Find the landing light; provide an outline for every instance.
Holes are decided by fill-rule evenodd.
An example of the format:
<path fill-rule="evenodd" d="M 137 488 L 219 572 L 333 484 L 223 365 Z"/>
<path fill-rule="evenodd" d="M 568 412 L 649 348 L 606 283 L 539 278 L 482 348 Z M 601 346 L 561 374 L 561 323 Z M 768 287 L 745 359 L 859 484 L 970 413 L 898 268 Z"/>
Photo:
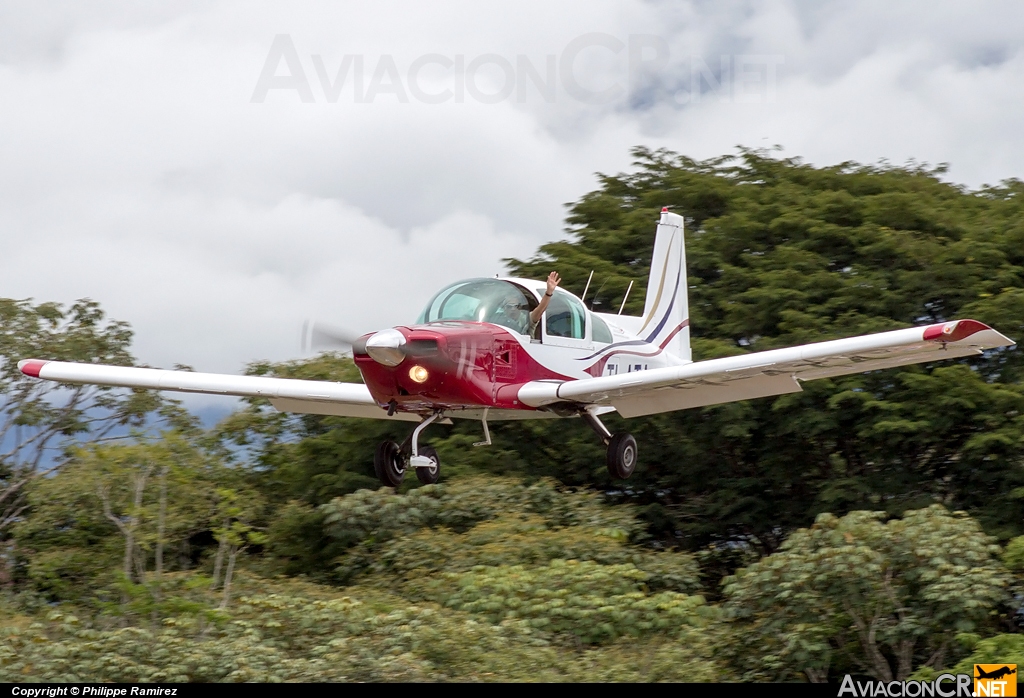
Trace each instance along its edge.
<path fill-rule="evenodd" d="M 428 379 L 429 375 L 428 371 L 424 367 L 416 365 L 412 367 L 409 372 L 409 378 L 417 383 L 423 383 Z"/>

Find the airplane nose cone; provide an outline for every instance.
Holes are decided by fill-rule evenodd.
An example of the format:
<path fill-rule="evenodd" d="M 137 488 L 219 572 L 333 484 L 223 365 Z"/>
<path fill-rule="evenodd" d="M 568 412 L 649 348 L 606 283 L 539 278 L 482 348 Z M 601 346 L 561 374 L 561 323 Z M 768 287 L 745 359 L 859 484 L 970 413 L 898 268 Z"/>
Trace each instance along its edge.
<path fill-rule="evenodd" d="M 375 361 L 383 366 L 394 367 L 401 363 L 405 357 L 404 347 L 406 340 L 403 334 L 395 329 L 386 329 L 375 333 L 366 340 L 366 353 Z"/>

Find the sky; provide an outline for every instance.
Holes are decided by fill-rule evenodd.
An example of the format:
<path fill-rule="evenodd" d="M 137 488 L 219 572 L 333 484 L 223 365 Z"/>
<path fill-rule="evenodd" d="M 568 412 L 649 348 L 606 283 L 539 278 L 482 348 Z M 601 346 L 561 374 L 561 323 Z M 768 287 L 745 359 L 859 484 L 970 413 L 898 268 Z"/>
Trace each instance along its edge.
<path fill-rule="evenodd" d="M 503 258 L 531 256 L 539 245 L 565 236 L 565 205 L 597 187 L 596 174 L 628 171 L 632 146 L 664 147 L 698 159 L 779 145 L 783 154 L 823 166 L 845 161 L 949 163 L 948 179 L 972 187 L 1024 175 L 1024 6 L 1017 2 L 528 2 L 160 2 L 0 2 L 0 296 L 64 302 L 88 297 L 135 329 L 134 355 L 146 365 L 238 373 L 251 361 L 301 359 L 300 334 L 305 319 L 324 321 L 362 332 L 412 321 L 435 290 L 456 279 L 503 273 Z"/>

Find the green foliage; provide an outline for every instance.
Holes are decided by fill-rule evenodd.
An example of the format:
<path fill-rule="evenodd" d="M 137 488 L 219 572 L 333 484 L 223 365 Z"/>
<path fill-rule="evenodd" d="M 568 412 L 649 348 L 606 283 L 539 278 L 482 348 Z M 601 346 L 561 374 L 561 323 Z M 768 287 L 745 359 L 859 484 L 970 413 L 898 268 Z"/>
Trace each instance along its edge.
<path fill-rule="evenodd" d="M 521 619 L 492 624 L 480 616 L 427 603 L 410 603 L 402 598 L 355 586 L 342 595 L 313 585 L 242 577 L 243 596 L 231 611 L 210 616 L 191 614 L 166 618 L 159 627 L 101 628 L 63 610 L 50 611 L 42 620 L 15 616 L 0 631 L 0 680 L 153 682 L 168 681 L 422 681 L 455 680 L 514 681 L 673 680 L 706 681 L 730 676 L 712 659 L 713 647 L 696 631 L 683 644 L 660 634 L 586 650 L 556 642 L 554 636 Z"/>
<path fill-rule="evenodd" d="M 380 570 L 379 553 L 382 546 L 397 537 L 414 534 L 421 529 L 443 527 L 448 535 L 468 531 L 481 522 L 490 520 L 512 511 L 540 516 L 548 528 L 578 527 L 596 535 L 622 540 L 642 536 L 642 527 L 628 507 L 610 507 L 602 503 L 597 493 L 561 491 L 550 479 L 529 484 L 509 479 L 474 477 L 443 484 L 420 487 L 405 494 L 397 494 L 387 488 L 374 491 L 363 490 L 334 500 L 319 508 L 326 534 L 347 549 L 335 573 L 341 580 L 351 580 L 354 576 L 373 568 Z M 272 550 L 284 552 L 283 528 L 271 528 L 270 543 Z M 395 560 L 397 556 L 392 552 L 387 559 Z"/>
<path fill-rule="evenodd" d="M 345 552 L 348 541 L 340 541 L 328 535 L 324 526 L 324 510 L 296 501 L 290 501 L 276 509 L 268 527 L 266 549 L 272 556 L 281 571 L 290 575 L 306 574 L 316 576 L 323 576 L 324 571 L 331 569 L 336 558 Z"/>
<path fill-rule="evenodd" d="M 532 568 L 521 566 L 478 567 L 464 574 L 446 573 L 423 586 L 423 595 L 448 607 L 480 614 L 494 623 L 515 619 L 526 619 L 532 627 L 574 636 L 585 644 L 603 643 L 624 636 L 637 637 L 663 631 L 681 640 L 687 639 L 689 630 L 704 627 L 715 614 L 705 607 L 703 598 L 670 592 L 647 595 L 643 583 L 649 576 L 631 564 L 601 565 L 591 561 L 555 560 L 548 565 Z"/>
<path fill-rule="evenodd" d="M 628 544 L 631 535 L 640 535 L 640 527 L 628 507 L 610 507 L 592 493 L 562 491 L 548 480 L 527 484 L 513 480 L 479 477 L 425 487 L 400 495 L 387 488 L 350 494 L 321 507 L 328 536 L 345 543 L 348 552 L 339 559 L 338 576 L 351 582 L 363 575 L 414 600 L 430 600 L 448 607 L 484 615 L 492 623 L 524 618 L 533 627 L 558 634 L 568 634 L 585 644 L 606 643 L 624 636 L 646 636 L 660 632 L 679 633 L 683 627 L 700 626 L 711 616 L 700 596 L 686 596 L 698 588 L 698 570 L 689 554 L 657 553 Z"/>
<path fill-rule="evenodd" d="M 655 552 L 627 544 L 621 529 L 580 526 L 557 527 L 541 516 L 526 514 L 502 514 L 496 518 L 479 524 L 463 533 L 457 533 L 447 528 L 423 529 L 388 542 L 373 559 L 369 569 L 383 579 L 409 586 L 412 593 L 424 576 L 446 572 L 463 572 L 482 566 L 546 565 L 556 560 L 592 561 L 602 565 L 631 564 L 645 572 L 645 586 L 653 591 L 667 590 L 689 593 L 699 591 L 699 571 L 691 555 L 679 553 Z"/>
<path fill-rule="evenodd" d="M 811 680 L 823 680 L 832 666 L 851 672 L 866 672 L 884 681 L 906 678 L 918 665 L 940 666 L 954 649 L 955 634 L 987 629 L 994 611 L 1007 596 L 1008 575 L 995 556 L 999 550 L 969 517 L 937 506 L 906 512 L 903 518 L 888 520 L 881 512 L 853 512 L 841 518 L 822 514 L 811 528 L 794 532 L 777 552 L 739 571 L 725 581 L 726 610 L 744 641 L 731 652 L 750 678 L 790 679 L 802 672 Z M 760 649 L 750 654 L 750 643 Z"/>
<path fill-rule="evenodd" d="M 35 587 L 55 600 L 107 603 L 119 594 L 129 582 L 150 583 L 157 543 L 160 493 L 159 473 L 166 468 L 167 498 L 163 543 L 168 552 L 167 569 L 186 569 L 191 563 L 190 555 L 178 554 L 191 538 L 214 527 L 218 512 L 217 489 L 236 482 L 240 476 L 178 433 L 168 433 L 159 441 L 128 444 L 93 445 L 74 450 L 67 464 L 54 476 L 33 481 L 26 494 L 32 512 L 14 527 L 11 534 L 23 565 L 22 572 Z M 125 532 L 115 521 L 131 529 L 132 542 L 127 561 Z M 247 492 L 246 508 L 259 506 L 258 498 Z M 136 506 L 137 485 L 141 496 Z"/>
<path fill-rule="evenodd" d="M 96 386 L 60 384 L 28 377 L 19 370 L 18 361 L 30 358 L 121 365 L 130 365 L 134 362 L 128 350 L 132 334 L 127 323 L 107 320 L 99 306 L 94 301 L 80 300 L 68 308 L 56 303 L 33 305 L 31 301 L 0 298 L 0 472 L 0 535 L 6 536 L 7 530 L 26 509 L 25 484 L 60 466 L 65 449 L 86 440 L 109 438 L 117 433 L 147 426 L 157 417 L 177 429 L 195 433 L 197 420 L 183 411 L 176 402 L 149 391 L 132 391 Z M 3 577 L 9 577 L 11 571 L 3 570 Z"/>
<path fill-rule="evenodd" d="M 1002 554 L 1002 559 L 1007 568 L 1012 571 L 1018 573 L 1024 572 L 1024 536 L 1019 536 L 1008 542 Z"/>
<path fill-rule="evenodd" d="M 2 455 L 6 467 L 29 465 L 36 468 L 41 462 L 36 456 L 55 441 L 60 445 L 61 438 L 83 435 L 101 438 L 117 427 L 142 427 L 153 413 L 160 412 L 177 428 L 194 429 L 195 420 L 156 393 L 149 391 L 131 391 L 99 386 L 68 386 L 26 377 L 18 368 L 18 361 L 29 358 L 123 365 L 134 363 L 128 349 L 132 334 L 126 322 L 108 320 L 96 301 L 80 300 L 67 308 L 54 302 L 32 305 L 31 301 L 0 298 L 0 416 L 4 432 L 13 424 L 32 433 L 18 442 L 14 451 Z"/>
<path fill-rule="evenodd" d="M 966 636 L 959 638 L 962 644 L 966 644 L 971 653 L 948 670 L 951 673 L 966 674 L 973 675 L 973 664 L 994 664 L 998 663 L 1015 664 L 1019 667 L 1024 666 L 1024 635 L 1001 634 L 982 639 L 976 636 Z"/>
<path fill-rule="evenodd" d="M 267 541 L 266 535 L 256 530 L 252 522 L 258 520 L 263 513 L 264 505 L 259 496 L 252 492 L 241 492 L 236 489 L 225 487 L 215 489 L 216 512 L 213 519 L 222 525 L 214 527 L 212 531 L 217 540 L 229 546 L 242 547 L 249 545 L 264 545 Z"/>

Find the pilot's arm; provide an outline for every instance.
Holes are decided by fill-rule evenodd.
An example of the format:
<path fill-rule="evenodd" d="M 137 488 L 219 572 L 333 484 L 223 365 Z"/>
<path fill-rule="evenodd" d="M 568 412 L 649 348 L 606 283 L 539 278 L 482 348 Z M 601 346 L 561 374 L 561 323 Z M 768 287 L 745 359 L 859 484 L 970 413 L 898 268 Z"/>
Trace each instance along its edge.
<path fill-rule="evenodd" d="M 549 274 L 547 281 L 547 289 L 538 306 L 530 312 L 530 318 L 531 326 L 535 326 L 540 320 L 543 314 L 546 310 L 549 304 L 554 291 L 557 287 L 561 279 L 557 272 L 553 271 Z"/>

